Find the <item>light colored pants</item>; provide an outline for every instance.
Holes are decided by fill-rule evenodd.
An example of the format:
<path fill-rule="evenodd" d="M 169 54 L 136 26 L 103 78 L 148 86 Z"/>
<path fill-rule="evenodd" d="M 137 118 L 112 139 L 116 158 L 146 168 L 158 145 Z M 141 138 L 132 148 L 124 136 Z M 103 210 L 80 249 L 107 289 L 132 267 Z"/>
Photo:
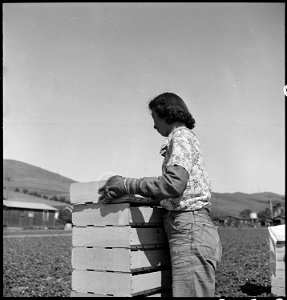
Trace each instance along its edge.
<path fill-rule="evenodd" d="M 186 212 L 169 211 L 164 215 L 164 225 L 166 234 L 168 239 L 171 259 L 172 273 L 172 287 L 173 297 L 214 297 L 215 287 L 215 272 L 217 262 L 221 260 L 222 248 L 217 229 L 212 222 L 208 212 L 204 209 L 197 212 L 190 211 Z"/>

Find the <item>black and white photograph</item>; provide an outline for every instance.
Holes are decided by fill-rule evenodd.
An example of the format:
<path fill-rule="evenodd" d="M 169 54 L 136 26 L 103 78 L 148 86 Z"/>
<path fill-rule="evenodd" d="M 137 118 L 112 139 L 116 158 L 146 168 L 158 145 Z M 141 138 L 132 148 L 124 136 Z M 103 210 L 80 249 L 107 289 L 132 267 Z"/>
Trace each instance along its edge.
<path fill-rule="evenodd" d="M 224 299 L 231 297 L 285 297 L 285 105 L 286 97 L 285 66 L 285 2 L 3 2 L 2 7 L 3 148 L 3 297 L 212 297 Z"/>

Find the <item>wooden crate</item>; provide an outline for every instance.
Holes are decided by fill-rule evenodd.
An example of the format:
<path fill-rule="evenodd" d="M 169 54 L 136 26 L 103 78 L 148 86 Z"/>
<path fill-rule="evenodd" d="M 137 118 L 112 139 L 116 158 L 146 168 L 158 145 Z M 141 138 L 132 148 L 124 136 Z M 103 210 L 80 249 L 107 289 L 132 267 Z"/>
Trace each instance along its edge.
<path fill-rule="evenodd" d="M 285 285 L 285 225 L 281 225 L 277 226 L 272 226 L 268 227 L 269 232 L 270 254 L 270 260 L 271 282 L 271 293 L 277 296 L 286 296 Z"/>
<path fill-rule="evenodd" d="M 164 209 L 156 206 L 153 200 L 131 195 L 116 201 L 119 203 L 103 205 L 98 203 L 98 188 L 105 182 L 100 182 L 71 184 L 71 199 L 74 204 L 72 219 L 73 226 L 72 233 L 72 288 L 71 297 L 131 297 L 141 295 L 149 297 L 165 297 L 170 295 L 171 280 L 170 259 L 168 246 L 163 227 L 163 219 Z"/>

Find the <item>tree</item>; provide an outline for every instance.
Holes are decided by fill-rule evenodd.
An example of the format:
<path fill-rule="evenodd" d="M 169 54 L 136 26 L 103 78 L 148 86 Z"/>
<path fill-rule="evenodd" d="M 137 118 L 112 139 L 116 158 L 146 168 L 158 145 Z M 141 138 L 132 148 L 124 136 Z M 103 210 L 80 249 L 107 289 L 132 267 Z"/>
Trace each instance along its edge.
<path fill-rule="evenodd" d="M 245 209 L 241 211 L 239 215 L 243 218 L 246 219 L 250 219 L 250 213 L 251 213 L 253 212 L 249 209 Z"/>
<path fill-rule="evenodd" d="M 274 218 L 281 215 L 282 211 L 282 207 L 280 203 L 278 203 L 274 206 L 273 207 L 273 216 Z"/>
<path fill-rule="evenodd" d="M 64 197 L 66 196 L 61 196 L 59 199 L 60 202 L 67 202 L 66 198 Z"/>
<path fill-rule="evenodd" d="M 271 216 L 271 212 L 269 207 L 268 207 L 266 208 L 264 209 L 266 210 L 259 211 L 257 215 L 259 217 L 257 218 L 263 219 L 267 219 L 267 218 L 271 219 L 272 218 Z"/>
<path fill-rule="evenodd" d="M 42 197 L 41 196 L 37 191 L 33 191 L 28 194 L 38 197 Z"/>
<path fill-rule="evenodd" d="M 72 215 L 71 211 L 65 208 L 63 209 L 61 209 L 59 213 L 59 222 L 63 224 L 70 223 L 72 223 Z"/>

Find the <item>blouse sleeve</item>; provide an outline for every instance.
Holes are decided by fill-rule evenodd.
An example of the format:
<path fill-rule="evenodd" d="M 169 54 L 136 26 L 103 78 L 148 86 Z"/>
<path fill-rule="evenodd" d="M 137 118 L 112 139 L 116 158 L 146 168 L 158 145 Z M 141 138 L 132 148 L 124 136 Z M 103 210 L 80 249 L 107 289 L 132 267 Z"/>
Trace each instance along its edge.
<path fill-rule="evenodd" d="M 169 166 L 161 176 L 157 177 L 144 177 L 136 180 L 135 185 L 136 183 L 136 193 L 144 196 L 159 200 L 170 198 L 174 198 L 178 197 L 183 193 L 186 188 L 189 177 L 188 173 L 185 169 L 180 166 Z"/>
<path fill-rule="evenodd" d="M 183 132 L 176 132 L 172 138 L 169 145 L 168 150 L 168 158 L 166 164 L 166 168 L 173 165 L 177 165 L 182 167 L 186 169 L 186 170 L 190 175 L 192 168 L 192 143 L 188 135 Z"/>

